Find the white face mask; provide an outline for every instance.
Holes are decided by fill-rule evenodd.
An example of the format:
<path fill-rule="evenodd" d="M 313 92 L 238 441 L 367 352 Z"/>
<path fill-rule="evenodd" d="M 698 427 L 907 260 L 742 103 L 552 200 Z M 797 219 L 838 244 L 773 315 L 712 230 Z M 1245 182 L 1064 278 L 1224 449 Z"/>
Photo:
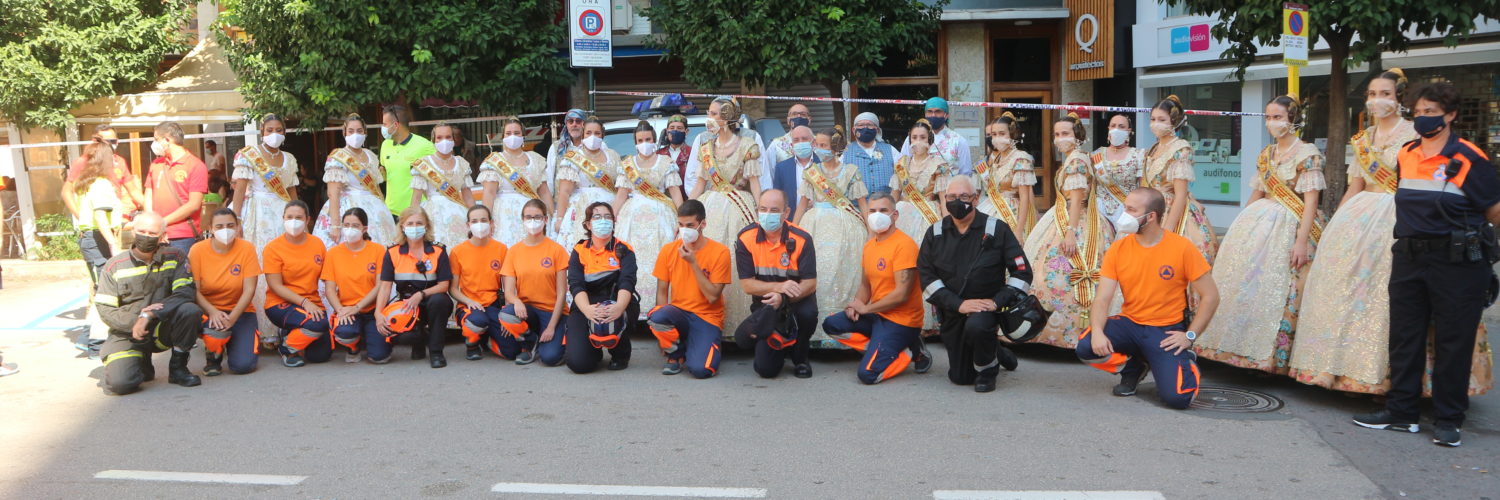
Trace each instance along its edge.
<path fill-rule="evenodd" d="M 524 137 L 517 135 L 512 135 L 510 136 L 506 136 L 502 141 L 504 147 L 508 149 L 520 149 L 524 144 Z"/>
<path fill-rule="evenodd" d="M 680 239 L 685 243 L 690 244 L 694 243 L 699 238 L 700 234 L 697 229 L 684 227 L 679 227 L 679 233 Z"/>
<path fill-rule="evenodd" d="M 1387 98 L 1375 98 L 1367 101 L 1366 106 L 1369 113 L 1376 118 L 1384 118 L 1394 113 L 1398 110 L 1398 105 L 1395 100 Z"/>
<path fill-rule="evenodd" d="M 491 228 L 491 224 L 487 223 L 474 223 L 469 225 L 469 229 L 473 237 L 480 238 L 486 237 L 490 235 Z"/>
<path fill-rule="evenodd" d="M 598 136 L 588 136 L 583 139 L 583 146 L 589 150 L 594 151 L 599 150 L 602 145 L 603 140 Z"/>
<path fill-rule="evenodd" d="M 913 153 L 924 153 L 928 151 L 929 147 L 928 143 L 924 141 L 910 141 L 910 148 Z"/>
<path fill-rule="evenodd" d="M 367 137 L 366 134 L 360 133 L 353 133 L 345 136 L 347 146 L 353 148 L 362 148 Z"/>
<path fill-rule="evenodd" d="M 293 236 L 301 234 L 305 228 L 305 221 L 298 219 L 289 219 L 284 221 L 284 227 L 286 234 Z"/>
<path fill-rule="evenodd" d="M 213 233 L 214 238 L 222 244 L 227 245 L 233 242 L 237 234 L 236 229 L 230 228 L 221 228 L 223 229 L 214 230 Z"/>
<path fill-rule="evenodd" d="M 889 214 L 878 212 L 872 212 L 867 217 L 867 225 L 873 232 L 880 233 L 885 231 L 890 228 L 893 222 Z"/>
<path fill-rule="evenodd" d="M 1161 122 L 1152 122 L 1150 126 L 1153 133 L 1156 137 L 1165 137 L 1171 135 L 1173 131 L 1173 127 L 1167 123 Z"/>
<path fill-rule="evenodd" d="M 342 241 L 347 242 L 351 242 L 363 239 L 363 232 L 360 228 L 345 227 L 341 229 Z"/>
<path fill-rule="evenodd" d="M 1115 217 L 1113 221 L 1117 232 L 1124 234 L 1133 234 L 1138 232 L 1143 221 L 1129 214 L 1122 209 Z"/>
<path fill-rule="evenodd" d="M 533 235 L 539 234 L 543 229 L 545 225 L 543 221 L 537 220 L 523 220 L 523 226 L 526 230 L 528 234 Z"/>
<path fill-rule="evenodd" d="M 1269 133 L 1273 139 L 1278 139 L 1286 135 L 1291 128 L 1289 123 L 1284 120 L 1267 120 L 1265 125 Z"/>
<path fill-rule="evenodd" d="M 454 141 L 448 139 L 444 139 L 435 143 L 434 146 L 436 150 L 439 154 L 448 155 L 452 154 L 455 145 Z"/>
<path fill-rule="evenodd" d="M 1076 138 L 1070 137 L 1054 138 L 1054 146 L 1060 151 L 1065 153 L 1070 152 L 1078 146 L 1079 142 Z"/>
<path fill-rule="evenodd" d="M 995 136 L 990 138 L 990 142 L 993 148 L 997 150 L 1004 150 L 1008 148 L 1013 144 L 1013 140 L 1008 137 L 1003 137 Z"/>
<path fill-rule="evenodd" d="M 150 148 L 154 156 L 165 156 L 168 148 L 166 143 L 162 141 L 158 140 L 154 140 L 151 144 Z"/>
<path fill-rule="evenodd" d="M 268 148 L 277 149 L 284 143 L 285 137 L 282 133 L 272 133 L 267 135 L 263 136 L 262 141 Z"/>
<path fill-rule="evenodd" d="M 1121 129 L 1109 129 L 1108 136 L 1110 144 L 1115 147 L 1123 147 L 1128 145 L 1130 134 L 1129 130 Z"/>
<path fill-rule="evenodd" d="M 641 156 L 651 156 L 656 152 L 657 146 L 655 143 L 650 142 L 636 143 L 636 149 Z"/>

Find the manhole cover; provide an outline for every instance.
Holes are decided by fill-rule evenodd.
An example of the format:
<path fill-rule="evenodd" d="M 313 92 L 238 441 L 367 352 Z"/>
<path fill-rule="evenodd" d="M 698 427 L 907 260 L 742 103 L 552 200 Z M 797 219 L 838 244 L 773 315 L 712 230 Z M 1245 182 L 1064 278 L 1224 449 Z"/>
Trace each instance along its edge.
<path fill-rule="evenodd" d="M 1214 387 L 1202 386 L 1199 391 L 1198 395 L 1190 406 L 1195 409 L 1240 413 L 1258 413 L 1271 412 L 1281 409 L 1284 405 L 1282 400 L 1272 395 L 1244 389 L 1224 387 Z"/>

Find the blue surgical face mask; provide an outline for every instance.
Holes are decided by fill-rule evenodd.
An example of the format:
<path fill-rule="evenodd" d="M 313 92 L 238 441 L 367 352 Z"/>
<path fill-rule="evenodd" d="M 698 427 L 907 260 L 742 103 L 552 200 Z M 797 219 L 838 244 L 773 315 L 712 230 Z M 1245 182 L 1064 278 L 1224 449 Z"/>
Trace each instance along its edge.
<path fill-rule="evenodd" d="M 939 131 L 945 127 L 947 118 L 945 117 L 928 117 L 927 119 L 931 126 L 934 131 Z"/>
<path fill-rule="evenodd" d="M 1433 115 L 1431 116 L 1417 116 L 1413 118 L 1413 124 L 1415 131 L 1423 137 L 1430 138 L 1435 137 L 1440 134 L 1446 125 L 1443 115 Z"/>
<path fill-rule="evenodd" d="M 425 226 L 404 226 L 403 231 L 404 235 L 410 240 L 415 240 L 423 238 L 426 234 L 426 230 Z"/>
<path fill-rule="evenodd" d="M 762 212 L 758 212 L 758 221 L 763 230 L 770 232 L 774 232 L 780 229 L 782 225 L 782 217 L 781 213 Z"/>
<path fill-rule="evenodd" d="M 789 121 L 792 128 L 800 126 L 810 126 L 810 119 L 803 117 L 792 117 Z"/>
<path fill-rule="evenodd" d="M 816 154 L 820 161 L 824 161 L 825 162 L 831 160 L 833 156 L 832 150 L 821 148 L 814 148 L 813 150 L 814 154 Z"/>
<path fill-rule="evenodd" d="M 795 156 L 799 159 L 806 159 L 810 157 L 813 151 L 811 143 L 805 142 L 793 143 L 792 148 Z"/>
<path fill-rule="evenodd" d="M 614 221 L 607 219 L 598 219 L 592 221 L 592 230 L 594 235 L 607 238 L 612 235 L 614 228 Z"/>
<path fill-rule="evenodd" d="M 391 139 L 393 136 L 393 130 L 389 127 L 382 125 L 381 130 L 382 137 L 386 139 Z"/>
<path fill-rule="evenodd" d="M 872 142 L 876 139 L 877 129 L 873 128 L 860 128 L 856 130 L 858 137 L 858 141 L 864 143 Z"/>
<path fill-rule="evenodd" d="M 668 131 L 668 140 L 671 145 L 678 146 L 682 145 L 685 142 L 686 132 L 678 130 Z"/>

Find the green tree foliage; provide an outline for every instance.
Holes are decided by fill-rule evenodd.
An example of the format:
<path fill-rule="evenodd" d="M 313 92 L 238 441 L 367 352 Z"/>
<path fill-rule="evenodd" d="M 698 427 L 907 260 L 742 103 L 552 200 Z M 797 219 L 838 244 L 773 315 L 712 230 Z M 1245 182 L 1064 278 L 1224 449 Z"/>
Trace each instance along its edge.
<path fill-rule="evenodd" d="M 1420 2 L 1409 0 L 1338 0 L 1307 2 L 1310 42 L 1322 39 L 1328 46 L 1330 60 L 1343 62 L 1330 68 L 1327 109 L 1330 110 L 1325 172 L 1329 187 L 1322 199 L 1325 210 L 1331 213 L 1341 198 L 1346 185 L 1344 158 L 1349 131 L 1348 97 L 1364 89 L 1350 89 L 1347 69 L 1369 62 L 1378 63 L 1380 54 L 1387 51 L 1402 52 L 1410 46 L 1407 32 L 1442 34 L 1445 46 L 1455 46 L 1475 29 L 1475 19 L 1481 15 L 1493 16 L 1500 12 L 1500 0 L 1475 0 Z M 1257 44 L 1280 46 L 1283 0 L 1165 0 L 1168 4 L 1185 6 L 1190 13 L 1217 17 L 1222 21 L 1213 25 L 1212 34 L 1217 40 L 1229 42 L 1221 57 L 1236 64 L 1235 76 L 1242 79 L 1246 68 L 1256 60 Z M 1314 89 L 1301 89 L 1304 98 Z"/>
<path fill-rule="evenodd" d="M 915 0 L 656 0 L 643 14 L 666 35 L 656 44 L 671 56 L 682 60 L 684 67 L 683 79 L 701 88 L 715 88 L 727 80 L 779 89 L 805 83 L 822 83 L 834 95 L 840 95 L 844 79 L 859 87 L 875 80 L 875 70 L 890 55 L 916 60 L 935 50 L 934 43 L 942 8 L 948 0 L 941 0 L 932 5 Z"/>
<path fill-rule="evenodd" d="M 243 30 L 246 37 L 224 37 L 227 57 L 241 80 L 240 90 L 253 107 L 248 112 L 254 117 L 269 112 L 297 118 L 328 119 L 372 103 L 438 98 L 476 101 L 490 111 L 513 112 L 535 106 L 548 91 L 572 81 L 564 59 L 555 55 L 566 34 L 556 20 L 561 4 L 554 0 L 457 0 L 442 2 L 311 0 L 226 0 L 222 23 Z"/>
<path fill-rule="evenodd" d="M 158 67 L 166 54 L 185 50 L 186 35 L 181 30 L 192 11 L 188 2 L 181 0 L 0 0 L 0 117 L 26 128 L 38 127 L 60 131 L 74 124 L 69 110 L 100 97 L 129 92 L 154 81 Z"/>

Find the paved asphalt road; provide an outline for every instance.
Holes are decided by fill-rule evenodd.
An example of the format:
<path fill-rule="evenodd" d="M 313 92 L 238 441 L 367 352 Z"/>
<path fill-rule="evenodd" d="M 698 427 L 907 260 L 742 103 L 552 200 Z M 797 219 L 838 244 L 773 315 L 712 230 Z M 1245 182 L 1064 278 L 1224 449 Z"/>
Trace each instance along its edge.
<path fill-rule="evenodd" d="M 82 283 L 66 282 L 0 289 L 0 352 L 23 371 L 0 380 L 0 498 L 35 499 L 60 498 L 563 498 L 584 490 L 669 496 L 762 496 L 770 498 L 1106 498 L 1500 498 L 1500 396 L 1474 397 L 1463 448 L 1446 450 L 1430 444 L 1428 436 L 1364 430 L 1349 424 L 1348 414 L 1376 407 L 1369 400 L 1213 365 L 1205 367 L 1205 385 L 1264 391 L 1286 401 L 1279 411 L 1254 414 L 1166 410 L 1151 397 L 1111 398 L 1112 378 L 1083 366 L 1062 350 L 1026 348 L 1018 371 L 1001 375 L 997 392 L 982 395 L 946 382 L 944 352 L 929 375 L 904 374 L 879 386 L 862 386 L 854 379 L 857 359 L 840 351 L 818 354 L 813 379 L 758 379 L 744 353 L 730 353 L 714 380 L 661 376 L 653 342 L 638 337 L 630 370 L 578 376 L 559 368 L 462 359 L 462 346 L 449 345 L 450 368 L 438 370 L 407 360 L 383 366 L 335 362 L 289 370 L 268 354 L 254 375 L 209 377 L 200 388 L 182 388 L 164 383 L 166 355 L 156 357 L 159 378 L 138 395 L 107 397 L 97 385 L 101 365 L 78 357 L 64 330 L 80 324 Z M 196 479 L 296 484 L 260 485 L 142 481 L 159 473 L 205 473 Z M 981 494 L 966 491 L 1118 492 L 1090 496 Z M 202 356 L 194 353 L 193 370 L 201 370 Z M 640 487 L 634 490 L 598 488 L 602 485 Z"/>

